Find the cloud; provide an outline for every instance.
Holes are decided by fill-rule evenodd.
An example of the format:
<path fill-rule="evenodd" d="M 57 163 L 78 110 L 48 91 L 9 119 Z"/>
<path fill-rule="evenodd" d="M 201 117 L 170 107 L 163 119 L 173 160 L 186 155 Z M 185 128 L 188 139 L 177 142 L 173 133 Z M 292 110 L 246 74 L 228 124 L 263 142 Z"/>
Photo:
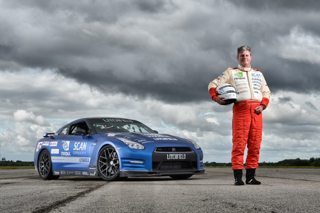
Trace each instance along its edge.
<path fill-rule="evenodd" d="M 314 104 L 309 101 L 306 101 L 305 104 L 313 110 L 318 111 L 318 109 Z"/>
<path fill-rule="evenodd" d="M 173 103 L 202 101 L 208 98 L 206 87 L 209 81 L 220 74 L 227 66 L 236 66 L 235 49 L 240 45 L 246 43 L 254 47 L 255 64 L 266 69 L 266 75 L 274 91 L 293 88 L 297 91 L 315 89 L 319 76 L 316 68 L 318 37 L 316 33 L 306 33 L 295 26 L 307 24 L 311 30 L 312 20 L 318 18 L 316 14 L 309 18 L 296 19 L 296 11 L 287 10 L 283 11 L 295 20 L 278 16 L 269 11 L 249 11 L 245 4 L 236 5 L 231 1 L 217 1 L 213 2 L 203 1 L 163 1 L 96 1 L 92 3 L 88 1 L 81 1 L 75 4 L 63 1 L 48 2 L 36 1 L 19 1 L 1 2 L 0 28 L 3 33 L 0 43 L 0 68 L 11 71 L 16 71 L 24 67 L 47 69 L 52 69 L 67 77 L 71 78 L 107 93 L 121 92 L 126 95 L 154 98 Z M 308 69 L 313 78 L 312 82 L 302 81 L 297 88 L 296 82 L 304 76 L 298 71 L 300 67 L 299 61 Z M 301 46 L 307 39 L 309 48 L 315 45 L 311 51 L 299 58 L 299 54 L 296 50 L 290 57 L 287 53 Z M 263 51 L 269 43 L 279 48 L 279 56 L 288 60 L 296 59 L 284 66 L 274 51 Z M 287 76 L 290 71 L 294 76 L 280 82 L 278 76 Z M 271 3 L 270 7 L 285 5 Z M 273 25 L 276 19 L 279 25 Z M 289 26 L 285 30 L 281 25 Z M 287 29 L 292 29 L 289 35 Z M 269 61 L 262 61 L 268 57 Z M 10 14 L 15 14 L 13 19 Z M 260 8 L 264 8 L 265 2 Z"/>
<path fill-rule="evenodd" d="M 42 116 L 35 116 L 32 112 L 28 112 L 24 110 L 17 110 L 14 114 L 14 120 L 18 122 L 28 122 L 33 123 L 39 125 L 48 125 L 48 124 Z"/>
<path fill-rule="evenodd" d="M 139 0 L 99 1 L 80 0 L 76 3 L 62 0 L 52 1 L 29 0 L 23 1 L 0 1 L 0 81 L 1 121 L 0 126 L 1 144 L 22 146 L 16 153 L 12 147 L 11 156 L 20 156 L 25 147 L 29 147 L 28 157 L 32 156 L 33 143 L 47 131 L 53 131 L 69 121 L 80 117 L 93 116 L 116 116 L 127 117 L 139 120 L 159 131 L 189 137 L 199 142 L 204 149 L 206 159 L 216 161 L 228 161 L 231 147 L 231 106 L 223 107 L 216 105 L 210 100 L 207 90 L 208 83 L 223 72 L 228 67 L 236 66 L 236 48 L 245 43 L 253 48 L 253 65 L 262 68 L 272 92 L 272 98 L 270 106 L 264 114 L 265 120 L 265 133 L 266 155 L 262 155 L 262 159 L 280 159 L 283 152 L 286 157 L 294 152 L 306 156 L 304 149 L 308 150 L 310 157 L 319 149 L 315 142 L 319 136 L 319 109 L 319 57 L 320 39 L 318 1 L 269 1 L 257 2 L 244 0 L 236 1 Z M 289 150 L 291 140 L 296 148 Z M 282 147 L 284 152 L 271 148 Z M 309 148 L 309 144 L 315 145 L 314 149 Z"/>
<path fill-rule="evenodd" d="M 244 7 L 247 7 L 251 9 L 260 10 L 267 10 L 265 9 L 272 10 L 281 10 L 279 11 L 294 10 L 300 11 L 309 10 L 316 10 L 316 8 L 319 4 L 320 3 L 316 0 L 307 0 L 304 2 L 302 2 L 298 0 L 281 0 L 268 2 L 262 1 L 264 2 L 258 2 L 250 0 L 240 0 L 236 3 Z"/>
<path fill-rule="evenodd" d="M 3 76 L 7 81 L 0 82 L 7 90 L 1 90 L 2 103 L 7 112 L 1 114 L 2 120 L 7 121 L 1 125 L 0 137 L 2 152 L 6 156 L 14 156 L 18 159 L 32 159 L 35 141 L 42 137 L 47 132 L 55 132 L 63 125 L 77 118 L 97 116 L 132 118 L 140 121 L 161 133 L 166 133 L 192 139 L 201 145 L 205 154 L 205 161 L 230 162 L 231 135 L 232 106 L 220 106 L 209 100 L 195 103 L 166 103 L 156 99 L 127 96 L 119 93 L 113 94 L 105 94 L 86 85 L 69 78 L 64 77 L 52 70 L 41 71 L 37 70 L 27 70 L 23 72 L 13 73 L 5 72 Z M 298 156 L 317 156 L 319 148 L 316 141 L 319 136 L 319 122 L 316 118 L 320 116 L 319 111 L 311 107 L 319 105 L 319 94 L 311 94 L 306 97 L 302 94 L 298 94 L 294 92 L 283 91 L 273 95 L 270 105 L 264 113 L 264 137 L 261 161 L 271 161 L 275 159 L 281 159 L 293 153 Z M 12 98 L 12 91 L 26 91 L 25 98 L 20 97 Z M 21 106 L 33 106 L 26 109 L 22 109 Z M 20 100 L 20 105 L 13 104 Z M 41 97 L 39 100 L 39 91 L 41 91 Z"/>
<path fill-rule="evenodd" d="M 286 43 L 286 44 L 281 50 L 280 54 L 283 58 L 296 61 L 300 61 L 313 64 L 320 64 L 320 37 L 316 35 L 313 35 L 310 33 L 297 27 L 296 27 L 291 30 L 291 31 L 289 35 L 285 36 L 279 38 L 279 43 L 283 44 Z"/>
<path fill-rule="evenodd" d="M 35 146 L 36 141 L 40 138 L 47 132 L 52 132 L 54 126 L 47 122 L 45 118 L 40 115 L 36 115 L 32 112 L 23 110 L 18 110 L 13 113 L 12 118 L 10 124 L 7 128 L 0 132 L 0 140 L 1 156 L 12 156 L 17 156 L 14 158 L 21 160 L 26 160 L 31 161 L 33 158 L 33 154 Z"/>

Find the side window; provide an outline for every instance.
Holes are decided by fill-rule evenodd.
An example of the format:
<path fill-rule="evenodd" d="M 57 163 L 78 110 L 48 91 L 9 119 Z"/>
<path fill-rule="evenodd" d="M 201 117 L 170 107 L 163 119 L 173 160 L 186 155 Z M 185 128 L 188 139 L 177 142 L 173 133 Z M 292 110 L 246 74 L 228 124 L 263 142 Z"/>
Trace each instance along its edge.
<path fill-rule="evenodd" d="M 68 133 L 68 126 L 64 128 L 63 128 L 61 132 L 60 131 L 59 135 L 67 135 Z"/>
<path fill-rule="evenodd" d="M 89 133 L 89 129 L 86 123 L 85 122 L 81 122 L 79 123 L 73 124 L 70 128 L 69 132 L 70 132 L 71 135 L 85 135 Z"/>

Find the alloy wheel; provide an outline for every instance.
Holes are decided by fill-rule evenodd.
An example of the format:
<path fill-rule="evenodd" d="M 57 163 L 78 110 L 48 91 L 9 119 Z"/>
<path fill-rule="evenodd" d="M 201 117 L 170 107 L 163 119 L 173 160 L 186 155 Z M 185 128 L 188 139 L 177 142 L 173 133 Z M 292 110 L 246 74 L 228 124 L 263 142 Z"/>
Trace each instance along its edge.
<path fill-rule="evenodd" d="M 112 180 L 116 179 L 119 175 L 119 160 L 118 155 L 115 149 L 111 146 L 105 146 L 100 150 L 98 160 L 98 167 L 99 175 L 105 180 Z"/>
<path fill-rule="evenodd" d="M 38 163 L 38 171 L 41 178 L 45 179 L 49 179 L 53 176 L 52 173 L 51 164 L 51 160 L 49 152 L 47 150 L 43 150 L 40 155 Z"/>

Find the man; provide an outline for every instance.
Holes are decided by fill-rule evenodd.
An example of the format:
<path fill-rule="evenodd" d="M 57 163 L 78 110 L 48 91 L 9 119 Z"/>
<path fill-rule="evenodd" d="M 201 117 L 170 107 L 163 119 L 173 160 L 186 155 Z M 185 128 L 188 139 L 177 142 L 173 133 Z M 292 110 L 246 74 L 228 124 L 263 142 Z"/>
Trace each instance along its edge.
<path fill-rule="evenodd" d="M 251 63 L 252 57 L 251 52 L 251 48 L 247 46 L 242 46 L 237 49 L 237 59 L 239 63 L 238 67 L 225 70 L 223 74 L 209 83 L 208 89 L 213 101 L 214 101 L 224 106 L 225 101 L 220 98 L 217 93 L 216 88 L 221 85 L 227 83 L 232 85 L 237 90 L 237 100 L 233 106 L 233 113 L 232 128 L 233 136 L 232 140 L 233 144 L 232 149 L 232 168 L 234 173 L 235 185 L 244 185 L 242 178 L 242 170 L 244 169 L 243 158 L 245 148 L 247 144 L 246 173 L 246 184 L 250 184 L 257 185 L 262 183 L 255 179 L 255 171 L 258 166 L 261 142 L 262 140 L 262 112 L 268 105 L 270 97 L 270 91 L 263 75 L 259 70 L 251 67 Z"/>

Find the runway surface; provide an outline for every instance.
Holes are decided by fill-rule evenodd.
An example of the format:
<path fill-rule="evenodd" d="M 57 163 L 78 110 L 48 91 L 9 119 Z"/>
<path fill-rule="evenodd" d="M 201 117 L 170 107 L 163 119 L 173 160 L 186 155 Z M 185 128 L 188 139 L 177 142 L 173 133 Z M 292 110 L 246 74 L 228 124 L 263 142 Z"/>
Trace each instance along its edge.
<path fill-rule="evenodd" d="M 257 186 L 248 185 L 240 186 L 234 186 L 231 168 L 207 168 L 205 175 L 198 175 L 186 180 L 173 180 L 167 177 L 151 178 L 136 178 L 111 182 L 106 182 L 98 178 L 64 176 L 57 180 L 45 181 L 39 178 L 34 170 L 0 170 L 0 212 L 74 212 L 89 213 L 100 212 L 166 212 L 252 212 L 319 212 L 320 206 L 320 169 L 270 169 L 262 168 L 257 171 L 257 178 L 264 184 Z"/>

